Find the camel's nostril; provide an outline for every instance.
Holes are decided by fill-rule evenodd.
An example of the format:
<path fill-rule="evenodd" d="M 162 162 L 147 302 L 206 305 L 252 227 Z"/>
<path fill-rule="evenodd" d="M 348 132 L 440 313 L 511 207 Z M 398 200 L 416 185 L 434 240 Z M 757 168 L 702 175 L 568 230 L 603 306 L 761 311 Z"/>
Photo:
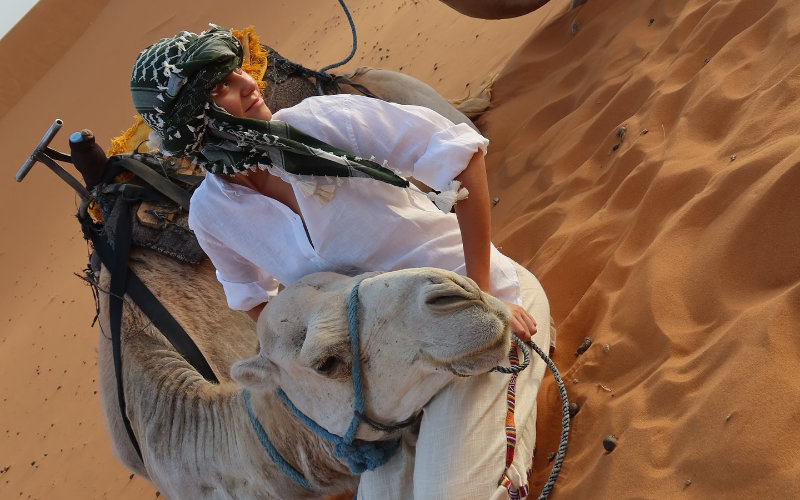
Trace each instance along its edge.
<path fill-rule="evenodd" d="M 443 283 L 431 285 L 425 295 L 425 305 L 440 311 L 450 312 L 467 306 L 471 303 L 481 298 L 475 292 L 454 281 L 448 281 Z"/>
<path fill-rule="evenodd" d="M 427 297 L 426 302 L 427 305 L 435 307 L 448 307 L 462 303 L 468 300 L 464 297 L 455 295 L 433 295 Z"/>

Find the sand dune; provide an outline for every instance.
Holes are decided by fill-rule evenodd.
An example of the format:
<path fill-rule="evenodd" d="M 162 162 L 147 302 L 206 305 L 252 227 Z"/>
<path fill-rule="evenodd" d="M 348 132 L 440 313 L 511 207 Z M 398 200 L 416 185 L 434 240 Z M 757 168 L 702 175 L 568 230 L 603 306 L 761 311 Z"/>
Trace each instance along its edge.
<path fill-rule="evenodd" d="M 581 404 L 557 492 L 563 498 L 645 498 L 754 496 L 785 499 L 800 494 L 798 451 L 798 342 L 795 337 L 800 311 L 800 206 L 794 193 L 800 181 L 797 113 L 793 111 L 800 57 L 796 52 L 800 11 L 794 4 L 778 2 L 615 2 L 589 2 L 576 14 L 560 14 L 530 38 L 507 64 L 495 87 L 496 106 L 481 123 L 493 141 L 490 183 L 501 200 L 493 212 L 496 243 L 539 275 L 551 299 L 560 341 L 555 359 L 567 380 L 570 397 Z M 540 412 L 539 481 L 557 437 L 555 408 Z M 604 453 L 602 438 L 615 433 L 619 444 L 612 454 Z M 577 359 L 574 351 L 587 335 L 593 346 Z M 551 384 L 539 400 L 557 401 Z"/>
<path fill-rule="evenodd" d="M 571 441 L 553 498 L 791 498 L 800 496 L 800 403 L 798 323 L 800 319 L 800 208 L 795 191 L 800 184 L 800 113 L 793 108 L 800 91 L 800 6 L 788 0 L 688 1 L 591 1 L 571 12 L 561 0 L 523 18 L 490 22 L 465 18 L 432 0 L 381 1 L 348 1 L 359 31 L 359 50 L 348 68 L 365 65 L 405 71 L 433 85 L 446 97 L 461 97 L 492 72 L 501 72 L 494 88 L 493 108 L 477 124 L 492 141 L 488 158 L 495 244 L 541 277 L 560 333 L 554 358 L 580 411 L 572 421 Z M 339 60 L 349 51 L 350 34 L 336 1 L 266 1 L 249 14 L 208 1 L 140 2 L 135 6 L 120 0 L 68 3 L 63 0 L 43 0 L 0 44 L 0 64 L 7 76 L 0 84 L 0 142 L 6 155 L 0 264 L 5 282 L 0 309 L 0 398 L 0 498 L 154 498 L 155 487 L 124 470 L 112 457 L 96 395 L 94 306 L 89 289 L 77 278 L 88 257 L 75 217 L 76 199 L 67 186 L 39 164 L 21 185 L 11 178 L 56 116 L 65 120 L 65 128 L 53 145 L 65 151 L 68 133 L 87 126 L 106 142 L 129 125 L 134 112 L 126 89 L 132 62 L 141 47 L 181 29 L 201 30 L 208 21 L 234 27 L 253 25 L 264 40 L 290 59 L 315 68 Z M 544 483 L 559 434 L 558 397 L 548 377 L 540 395 L 539 437 L 533 492 Z M 608 433 L 618 437 L 618 448 L 608 454 L 601 443 Z M 588 335 L 594 344 L 578 357 L 575 349 Z"/>

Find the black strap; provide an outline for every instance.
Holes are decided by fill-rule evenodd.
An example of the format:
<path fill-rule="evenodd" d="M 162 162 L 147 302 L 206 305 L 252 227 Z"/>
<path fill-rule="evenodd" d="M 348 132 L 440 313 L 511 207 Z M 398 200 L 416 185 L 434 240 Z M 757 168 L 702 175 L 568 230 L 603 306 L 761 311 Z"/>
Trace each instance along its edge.
<path fill-rule="evenodd" d="M 130 220 L 129 202 L 120 197 L 115 208 L 118 212 L 114 232 L 114 248 L 93 229 L 86 213 L 81 218 L 82 224 L 87 225 L 85 233 L 90 236 L 95 250 L 103 263 L 111 273 L 109 309 L 109 317 L 111 325 L 112 352 L 117 385 L 118 402 L 126 431 L 140 459 L 142 459 L 141 450 L 127 416 L 123 385 L 121 346 L 121 327 L 123 296 L 127 293 L 153 324 L 170 342 L 177 351 L 209 382 L 218 383 L 218 379 L 200 350 L 188 334 L 160 302 L 128 266 L 132 230 Z"/>
<path fill-rule="evenodd" d="M 114 252 L 106 241 L 100 238 L 96 231 L 91 231 L 93 245 L 104 265 L 112 272 L 112 292 L 114 281 L 114 268 L 120 261 L 126 264 L 124 270 L 117 270 L 118 274 L 127 273 L 127 286 L 123 293 L 127 293 L 153 324 L 170 342 L 176 350 L 188 362 L 208 381 L 214 383 L 219 383 L 218 379 L 200 350 L 188 334 L 169 312 L 127 265 L 127 258 L 123 261 L 120 253 Z M 115 246 L 118 252 L 129 253 L 121 249 L 120 235 L 115 237 Z M 120 227 L 125 225 L 121 215 L 115 232 L 119 235 Z M 128 234 L 131 228 L 128 224 Z M 120 298 L 120 303 L 122 294 L 118 294 Z"/>
<path fill-rule="evenodd" d="M 188 362 L 209 382 L 219 384 L 218 379 L 202 353 L 192 339 L 168 311 L 136 275 L 129 269 L 128 286 L 128 293 L 160 332 L 167 338 L 179 354 Z"/>
<path fill-rule="evenodd" d="M 138 456 L 142 461 L 142 453 L 127 415 L 124 395 L 121 350 L 121 324 L 124 293 L 127 287 L 127 275 L 128 261 L 131 238 L 131 225 L 124 222 L 129 220 L 129 204 L 120 198 L 117 202 L 117 208 L 120 212 L 115 231 L 116 259 L 110 262 L 103 261 L 112 274 L 111 279 L 109 305 L 109 317 L 111 326 L 112 350 L 117 386 L 118 401 L 124 426 Z"/>
<path fill-rule="evenodd" d="M 185 210 L 189 211 L 189 203 L 191 195 L 185 190 L 177 186 L 167 178 L 159 174 L 149 166 L 139 161 L 127 156 L 114 156 L 109 159 L 110 162 L 118 164 L 135 175 L 179 205 Z"/>

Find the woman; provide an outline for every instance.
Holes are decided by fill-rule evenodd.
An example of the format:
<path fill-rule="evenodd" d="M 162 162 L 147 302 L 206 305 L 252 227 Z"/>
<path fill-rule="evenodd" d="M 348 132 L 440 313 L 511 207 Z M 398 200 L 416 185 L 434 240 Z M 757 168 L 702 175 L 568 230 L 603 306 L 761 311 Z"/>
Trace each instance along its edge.
<path fill-rule="evenodd" d="M 426 108 L 402 106 L 355 95 L 314 97 L 271 115 L 253 79 L 239 68 L 243 49 L 229 31 L 215 26 L 199 35 L 187 32 L 157 42 L 139 55 L 131 77 L 132 98 L 138 111 L 155 132 L 151 137 L 166 154 L 189 157 L 210 173 L 192 197 L 189 221 L 199 241 L 213 262 L 231 308 L 247 311 L 255 319 L 279 287 L 315 271 L 336 271 L 344 274 L 429 266 L 448 269 L 472 278 L 483 290 L 505 301 L 512 313 L 512 330 L 525 341 L 536 333 L 536 321 L 523 304 L 519 273 L 540 297 L 538 307 L 548 307 L 536 279 L 498 251 L 489 241 L 490 223 L 484 156 L 488 141 L 465 125 L 456 125 Z M 449 498 L 486 498 L 495 491 L 505 453 L 505 441 L 494 435 L 486 440 L 472 436 L 466 444 L 428 446 L 422 436 L 436 436 L 443 425 L 454 425 L 456 433 L 481 435 L 483 422 L 470 420 L 475 399 L 491 402 L 504 392 L 507 381 L 498 376 L 486 383 L 485 393 L 465 383 L 448 396 L 437 396 L 439 417 L 427 410 L 422 421 L 414 480 L 414 498 L 439 498 L 439 492 Z M 424 484 L 424 477 L 438 466 L 444 474 L 475 468 L 477 490 L 443 482 L 441 486 Z M 443 192 L 437 200 L 443 211 L 396 173 L 412 176 Z M 465 465 L 453 465 L 443 454 L 464 454 Z M 419 473 L 421 448 L 430 461 Z M 453 215 L 445 199 L 458 200 Z M 523 480 L 529 463 L 516 472 Z M 452 412 L 455 400 L 465 409 Z M 539 322 L 549 319 L 541 309 Z"/>

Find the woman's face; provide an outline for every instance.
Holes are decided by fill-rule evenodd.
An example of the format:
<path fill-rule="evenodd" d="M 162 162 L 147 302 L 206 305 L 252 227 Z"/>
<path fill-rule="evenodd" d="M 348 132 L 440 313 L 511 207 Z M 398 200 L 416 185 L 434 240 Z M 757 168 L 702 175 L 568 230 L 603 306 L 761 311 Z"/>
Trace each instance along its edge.
<path fill-rule="evenodd" d="M 264 102 L 256 82 L 249 74 L 237 67 L 210 92 L 210 97 L 215 104 L 235 116 L 266 120 L 270 120 L 273 115 Z"/>

